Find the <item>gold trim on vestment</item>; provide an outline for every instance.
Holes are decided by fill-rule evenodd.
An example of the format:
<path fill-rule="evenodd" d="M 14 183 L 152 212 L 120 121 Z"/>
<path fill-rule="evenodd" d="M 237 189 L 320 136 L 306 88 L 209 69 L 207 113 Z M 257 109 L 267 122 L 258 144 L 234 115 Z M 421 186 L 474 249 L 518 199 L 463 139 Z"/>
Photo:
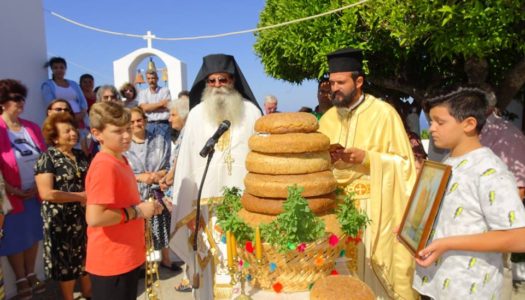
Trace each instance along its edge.
<path fill-rule="evenodd" d="M 200 224 L 207 224 L 204 228 L 210 247 L 206 256 L 202 260 L 200 255 L 197 255 L 200 268 L 204 269 L 207 265 L 213 256 L 214 260 L 214 266 L 220 263 L 218 253 L 218 247 L 213 237 L 211 219 L 214 213 L 210 210 L 208 214 L 208 222 L 205 222 L 201 214 Z M 194 210 L 177 222 L 173 231 L 170 236 L 170 241 L 178 230 L 184 226 L 185 226 L 196 217 L 196 208 Z M 211 197 L 209 198 L 201 199 L 201 207 L 206 205 L 213 206 L 222 203 L 223 197 Z M 189 245 L 193 246 L 193 241 L 194 233 L 192 233 L 188 240 Z M 197 200 L 193 201 L 194 206 L 196 206 Z M 216 272 L 213 270 L 213 274 Z"/>
<path fill-rule="evenodd" d="M 350 194 L 352 195 L 352 199 L 359 200 L 366 199 L 370 198 L 370 181 L 366 179 L 358 179 L 354 180 L 349 184 L 343 187 L 345 191 L 345 194 Z"/>

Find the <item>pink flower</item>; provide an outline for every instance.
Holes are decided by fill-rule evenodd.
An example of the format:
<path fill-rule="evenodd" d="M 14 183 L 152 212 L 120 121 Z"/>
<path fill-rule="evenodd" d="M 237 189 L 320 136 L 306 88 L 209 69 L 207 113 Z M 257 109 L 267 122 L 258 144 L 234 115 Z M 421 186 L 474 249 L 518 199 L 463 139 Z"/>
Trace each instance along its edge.
<path fill-rule="evenodd" d="M 329 242 L 330 246 L 334 247 L 338 244 L 339 240 L 339 238 L 334 234 L 332 234 L 329 238 Z"/>
<path fill-rule="evenodd" d="M 297 251 L 302 253 L 303 252 L 304 252 L 307 246 L 306 243 L 300 243 L 297 247 Z"/>

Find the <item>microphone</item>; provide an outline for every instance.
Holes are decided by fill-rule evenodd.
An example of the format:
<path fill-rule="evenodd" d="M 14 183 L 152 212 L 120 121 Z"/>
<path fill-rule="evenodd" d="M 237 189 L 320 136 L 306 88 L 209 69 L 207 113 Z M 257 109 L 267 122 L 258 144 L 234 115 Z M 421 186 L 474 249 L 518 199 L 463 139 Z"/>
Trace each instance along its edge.
<path fill-rule="evenodd" d="M 222 121 L 218 128 L 211 138 L 207 141 L 205 145 L 199 153 L 201 157 L 207 157 L 218 141 L 221 136 L 228 130 L 232 123 L 228 120 L 223 120 L 225 121 Z"/>

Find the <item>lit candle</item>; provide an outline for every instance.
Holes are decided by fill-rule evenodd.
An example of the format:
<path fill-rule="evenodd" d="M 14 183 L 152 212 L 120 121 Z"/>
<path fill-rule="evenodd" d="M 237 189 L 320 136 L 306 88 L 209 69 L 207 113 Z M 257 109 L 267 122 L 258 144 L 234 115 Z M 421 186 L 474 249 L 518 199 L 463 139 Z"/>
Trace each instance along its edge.
<path fill-rule="evenodd" d="M 228 231 L 226 232 L 227 248 L 227 255 L 228 267 L 231 268 L 233 267 L 233 256 L 231 244 L 232 244 L 231 237 L 232 236 L 230 231 Z"/>
<path fill-rule="evenodd" d="M 231 240 L 230 245 L 232 254 L 232 258 L 235 259 L 237 256 L 237 250 L 236 239 L 233 232 L 231 232 Z"/>
<path fill-rule="evenodd" d="M 262 258 L 262 245 L 260 233 L 260 229 L 257 225 L 256 230 L 255 240 L 256 250 L 256 258 L 257 260 L 261 260 Z"/>

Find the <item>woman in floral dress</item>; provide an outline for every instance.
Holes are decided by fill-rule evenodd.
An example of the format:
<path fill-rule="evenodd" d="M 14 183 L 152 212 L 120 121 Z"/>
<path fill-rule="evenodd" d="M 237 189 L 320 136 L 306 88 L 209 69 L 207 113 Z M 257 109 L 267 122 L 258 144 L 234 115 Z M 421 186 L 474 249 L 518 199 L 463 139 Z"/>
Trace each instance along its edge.
<path fill-rule="evenodd" d="M 50 146 L 46 152 L 42 153 L 35 166 L 35 177 L 39 194 L 43 202 L 41 211 L 44 222 L 44 267 L 47 278 L 59 281 L 63 299 L 73 299 L 73 293 L 76 279 L 80 279 L 83 297 L 90 297 L 91 291 L 89 277 L 84 271 L 86 252 L 86 236 L 85 205 L 86 197 L 84 189 L 84 182 L 88 167 L 88 159 L 82 151 L 73 148 L 78 140 L 78 131 L 71 115 L 67 113 L 58 113 L 49 116 L 44 122 L 42 131 L 46 142 Z"/>

